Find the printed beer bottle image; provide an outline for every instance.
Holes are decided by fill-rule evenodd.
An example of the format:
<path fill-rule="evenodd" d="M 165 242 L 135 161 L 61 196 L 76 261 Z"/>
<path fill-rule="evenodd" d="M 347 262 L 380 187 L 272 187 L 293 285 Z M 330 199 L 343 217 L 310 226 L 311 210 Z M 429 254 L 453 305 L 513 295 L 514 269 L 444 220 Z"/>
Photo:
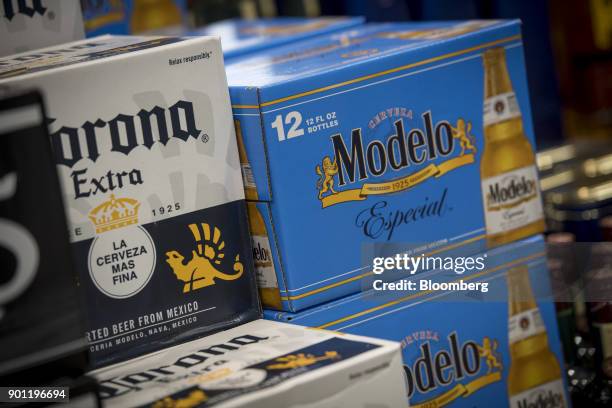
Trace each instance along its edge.
<path fill-rule="evenodd" d="M 241 166 L 243 180 L 245 191 L 245 196 L 247 200 L 258 201 L 258 195 L 252 169 L 249 161 L 244 143 L 240 120 L 234 120 L 234 123 Z"/>
<path fill-rule="evenodd" d="M 149 31 L 158 30 L 173 26 L 179 26 L 181 23 L 181 13 L 177 5 L 172 0 L 134 0 L 133 9 L 131 20 L 131 29 L 133 33 L 141 33 Z"/>
<path fill-rule="evenodd" d="M 262 215 L 254 202 L 247 202 L 247 206 L 253 249 L 253 253 L 254 263 L 261 300 L 263 305 L 270 308 L 281 310 L 281 301 L 276 274 L 273 261 L 269 238 L 265 223 Z"/>
<path fill-rule="evenodd" d="M 495 48 L 483 52 L 484 76 L 484 150 L 481 161 L 482 190 L 488 247 L 493 247 L 543 232 L 545 228 L 534 153 L 524 132 L 522 118 L 517 99 L 513 89 L 507 67 L 504 48 Z"/>
<path fill-rule="evenodd" d="M 527 266 L 523 265 L 512 269 L 507 272 L 509 315 L 509 335 L 510 365 L 507 383 L 511 408 L 536 407 L 562 408 L 567 407 L 561 370 L 558 360 L 549 347 L 548 337 L 544 323 L 533 294 Z"/>

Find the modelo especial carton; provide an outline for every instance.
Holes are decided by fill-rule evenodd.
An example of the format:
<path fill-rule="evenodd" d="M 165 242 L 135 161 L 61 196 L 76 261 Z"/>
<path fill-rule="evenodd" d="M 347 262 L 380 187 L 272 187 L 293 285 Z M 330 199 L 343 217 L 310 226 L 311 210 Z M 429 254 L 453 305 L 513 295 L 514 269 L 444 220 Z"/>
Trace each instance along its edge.
<path fill-rule="evenodd" d="M 402 289 L 401 281 L 394 282 L 394 290 L 364 292 L 296 313 L 264 311 L 267 318 L 313 327 L 361 335 L 373 335 L 401 342 L 408 395 L 411 407 L 447 406 L 455 408 L 462 407 L 489 406 L 518 408 L 539 406 L 569 407 L 569 400 L 564 383 L 563 358 L 546 261 L 546 249 L 542 237 L 538 235 L 473 256 L 485 256 L 484 268 L 460 274 L 442 270 L 418 273 L 409 279 L 417 284 L 414 291 Z M 486 284 L 486 289 L 420 290 L 420 281 L 443 283 Z"/>
<path fill-rule="evenodd" d="M 361 25 L 364 21 L 364 17 L 322 17 L 314 18 L 292 17 L 277 17 L 275 18 L 264 18 L 252 20 L 232 19 L 214 23 L 198 29 L 187 31 L 184 35 L 188 36 L 207 35 L 220 37 L 225 60 L 249 54 L 266 49 L 342 30 Z"/>
<path fill-rule="evenodd" d="M 534 141 L 519 22 L 513 21 L 368 25 L 229 61 L 227 70 L 247 198 L 249 205 L 256 266 L 265 307 L 295 311 L 361 290 L 362 279 L 371 275 L 371 261 L 363 257 L 363 246 L 379 243 L 404 244 L 404 249 L 425 253 L 461 248 L 467 252 L 503 244 L 544 231 L 544 224 L 534 156 Z"/>
<path fill-rule="evenodd" d="M 99 366 L 137 356 L 240 324 L 258 317 L 258 301 L 254 285 L 243 187 L 219 39 L 207 37 L 193 39 L 105 36 L 0 59 L 0 85 L 40 88 L 48 108 L 46 122 L 50 127 L 50 137 L 62 189 L 73 255 L 88 316 L 87 336 L 93 365 Z M 48 211 L 41 200 L 41 211 Z"/>

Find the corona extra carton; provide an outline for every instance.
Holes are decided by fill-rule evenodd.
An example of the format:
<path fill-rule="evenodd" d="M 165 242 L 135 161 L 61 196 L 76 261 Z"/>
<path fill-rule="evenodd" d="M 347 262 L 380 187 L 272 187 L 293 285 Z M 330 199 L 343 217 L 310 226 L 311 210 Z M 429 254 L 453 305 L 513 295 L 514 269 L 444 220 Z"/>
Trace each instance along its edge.
<path fill-rule="evenodd" d="M 99 381 L 102 400 L 105 405 L 120 408 L 139 406 L 160 407 L 206 407 L 213 406 L 221 408 L 240 407 L 258 408 L 277 407 L 321 408 L 388 407 L 407 407 L 399 343 L 351 335 L 342 335 L 322 330 L 313 330 L 294 325 L 263 320 L 257 320 L 238 327 L 112 366 L 103 368 L 92 373 Z"/>
<path fill-rule="evenodd" d="M 363 245 L 397 243 L 398 249 L 426 253 L 459 250 L 468 253 L 524 238 L 543 231 L 544 225 L 534 154 L 534 143 L 519 21 L 471 21 L 456 23 L 389 24 L 366 25 L 229 61 L 227 70 L 236 128 L 244 146 L 241 162 L 247 198 L 260 213 L 251 221 L 269 236 L 254 243 L 273 255 L 271 265 L 258 269 L 265 307 L 295 311 L 359 291 L 364 278 L 371 276 L 371 260 L 363 256 Z"/>
<path fill-rule="evenodd" d="M 4 0 L 0 4 L 0 57 L 77 40 L 84 39 L 84 29 L 80 1 L 44 0 Z"/>
<path fill-rule="evenodd" d="M 225 59 L 242 56 L 266 49 L 342 30 L 361 25 L 365 19 L 361 17 L 324 17 L 314 18 L 292 17 L 278 17 L 276 18 L 265 18 L 253 20 L 228 20 L 208 25 L 206 27 L 185 33 L 189 36 L 201 35 L 220 36 Z"/>
<path fill-rule="evenodd" d="M 119 37 L 105 36 L 0 59 L 0 84 L 41 88 L 48 107 L 46 122 L 50 127 L 50 138 L 63 192 L 73 256 L 88 314 L 87 336 L 94 366 L 98 366 L 133 357 L 234 326 L 259 317 L 239 159 L 219 40 L 208 36 L 191 39 L 151 37 Z M 38 203 L 40 213 L 52 218 L 57 215 L 42 198 Z"/>
<path fill-rule="evenodd" d="M 556 321 L 556 316 L 546 263 L 545 248 L 541 235 L 490 250 L 480 255 L 485 257 L 484 269 L 461 274 L 432 271 L 414 275 L 409 279 L 417 283 L 416 290 L 364 292 L 297 313 L 265 311 L 266 318 L 308 326 L 361 335 L 374 335 L 401 342 L 410 407 L 489 407 L 548 407 L 563 408 L 569 405 L 562 372 L 563 359 Z M 427 283 L 428 289 L 421 290 L 420 281 L 442 283 L 486 284 L 486 290 L 436 290 L 434 285 Z"/>

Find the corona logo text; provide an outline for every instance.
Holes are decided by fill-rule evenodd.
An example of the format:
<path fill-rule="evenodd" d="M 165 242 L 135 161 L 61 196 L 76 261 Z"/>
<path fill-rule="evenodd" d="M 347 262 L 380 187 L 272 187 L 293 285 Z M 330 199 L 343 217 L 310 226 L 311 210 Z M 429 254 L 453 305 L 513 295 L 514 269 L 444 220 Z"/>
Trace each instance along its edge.
<path fill-rule="evenodd" d="M 156 143 L 166 145 L 171 138 L 175 138 L 186 141 L 191 137 L 198 138 L 201 132 L 196 125 L 193 103 L 186 101 L 180 100 L 167 109 L 157 106 L 149 110 L 141 109 L 136 115 L 120 114 L 109 120 L 96 119 L 92 121 L 86 121 L 79 127 L 73 127 L 63 126 L 51 134 L 57 164 L 72 167 L 78 162 L 85 158 L 95 162 L 102 153 L 99 140 L 110 140 L 109 150 L 127 155 L 137 147 L 142 145 L 149 149 Z M 48 123 L 53 123 L 56 119 L 49 119 Z"/>
<path fill-rule="evenodd" d="M 205 372 L 207 367 L 201 365 L 211 358 L 215 359 L 240 349 L 245 346 L 258 343 L 269 339 L 269 337 L 263 337 L 252 335 L 243 335 L 234 338 L 224 343 L 210 346 L 179 358 L 171 364 L 162 366 L 154 369 L 150 369 L 140 372 L 136 372 L 109 379 L 100 383 L 100 392 L 101 398 L 105 399 L 115 397 L 143 389 L 146 384 L 153 382 L 163 382 L 168 383 L 175 379 L 182 379 L 184 375 L 200 371 Z"/>
<path fill-rule="evenodd" d="M 11 21 L 16 14 L 20 14 L 24 15 L 28 17 L 32 17 L 37 14 L 43 16 L 47 9 L 43 4 L 42 0 L 3 0 L 4 16 L 7 20 Z"/>

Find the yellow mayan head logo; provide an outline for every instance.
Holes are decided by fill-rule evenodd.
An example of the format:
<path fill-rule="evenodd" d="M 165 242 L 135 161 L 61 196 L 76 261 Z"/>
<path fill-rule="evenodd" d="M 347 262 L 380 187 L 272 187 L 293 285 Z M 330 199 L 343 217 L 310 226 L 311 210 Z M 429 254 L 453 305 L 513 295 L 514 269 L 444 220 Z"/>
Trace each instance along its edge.
<path fill-rule="evenodd" d="M 138 223 L 138 213 L 140 204 L 137 200 L 129 198 L 116 198 L 112 193 L 108 200 L 102 203 L 90 211 L 89 217 L 96 229 L 96 233 L 100 233 L 130 225 Z"/>
<path fill-rule="evenodd" d="M 216 227 L 211 228 L 210 224 L 202 223 L 200 224 L 191 224 L 188 226 L 193 236 L 196 243 L 196 249 L 192 250 L 192 256 L 190 260 L 187 264 L 183 263 L 185 257 L 177 251 L 173 250 L 166 252 L 166 261 L 172 269 L 177 278 L 185 283 L 183 291 L 185 293 L 215 284 L 215 279 L 228 280 L 235 280 L 242 276 L 244 267 L 237 254 L 234 259 L 233 270 L 237 273 L 229 274 L 221 272 L 217 268 L 222 262 L 225 256 L 223 250 L 225 247 L 225 243 L 221 238 L 221 231 Z"/>
<path fill-rule="evenodd" d="M 326 351 L 323 356 L 317 357 L 312 354 L 307 354 L 301 353 L 295 354 L 291 354 L 274 359 L 278 363 L 269 365 L 265 367 L 269 370 L 278 369 L 292 369 L 309 366 L 320 361 L 329 360 L 333 360 L 341 358 L 338 352 L 334 351 Z"/>
<path fill-rule="evenodd" d="M 198 389 L 191 392 L 187 397 L 179 399 L 174 399 L 170 397 L 166 397 L 152 404 L 151 408 L 188 408 L 197 407 L 208 399 L 207 395 L 203 391 Z"/>

